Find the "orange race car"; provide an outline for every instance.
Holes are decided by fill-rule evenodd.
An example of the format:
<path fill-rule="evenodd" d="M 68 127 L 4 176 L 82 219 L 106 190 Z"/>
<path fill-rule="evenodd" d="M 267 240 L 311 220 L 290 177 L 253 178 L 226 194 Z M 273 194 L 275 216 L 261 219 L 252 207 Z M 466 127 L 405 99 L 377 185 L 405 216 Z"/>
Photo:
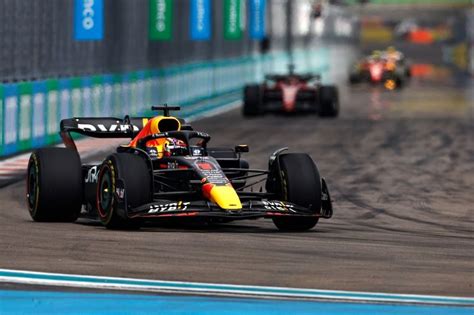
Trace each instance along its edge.
<path fill-rule="evenodd" d="M 374 84 L 383 84 L 387 89 L 391 90 L 402 87 L 406 81 L 411 75 L 410 67 L 407 63 L 402 53 L 396 50 L 392 47 L 390 47 L 385 51 L 375 51 L 369 56 L 355 63 L 349 74 L 349 83 L 354 84 L 364 82 L 368 82 Z"/>

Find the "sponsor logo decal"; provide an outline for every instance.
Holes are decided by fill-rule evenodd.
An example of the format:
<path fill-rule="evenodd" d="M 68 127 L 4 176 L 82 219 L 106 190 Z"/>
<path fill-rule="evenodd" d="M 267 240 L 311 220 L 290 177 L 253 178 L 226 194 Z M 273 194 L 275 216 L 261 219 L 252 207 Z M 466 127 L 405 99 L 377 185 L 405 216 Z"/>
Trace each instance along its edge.
<path fill-rule="evenodd" d="M 74 17 L 75 23 L 74 21 L 75 30 L 74 35 L 76 40 L 99 40 L 103 39 L 103 30 L 104 26 L 103 7 L 104 7 L 103 0 L 75 0 Z"/>
<path fill-rule="evenodd" d="M 283 202 L 279 201 L 263 201 L 263 205 L 265 209 L 274 211 L 291 212 L 297 212 L 292 208 L 295 207 L 291 204 L 287 204 Z"/>
<path fill-rule="evenodd" d="M 193 148 L 192 155 L 195 156 L 202 156 L 202 150 L 198 148 L 194 149 Z"/>
<path fill-rule="evenodd" d="M 177 211 L 182 211 L 187 210 L 187 208 L 190 203 L 191 202 L 184 202 L 178 201 L 180 202 L 176 202 L 164 204 L 158 204 L 150 205 L 148 213 L 150 214 Z"/>
<path fill-rule="evenodd" d="M 208 182 L 213 184 L 222 185 L 227 184 L 229 181 L 218 165 L 217 165 L 213 162 L 211 160 L 202 158 L 194 162 L 197 169 L 199 169 L 202 174 L 203 178 L 207 178 Z"/>
<path fill-rule="evenodd" d="M 96 183 L 98 182 L 98 178 L 99 172 L 98 166 L 92 166 L 88 171 L 87 175 L 85 179 L 85 183 Z"/>
<path fill-rule="evenodd" d="M 116 194 L 119 199 L 123 199 L 124 198 L 125 190 L 126 189 L 122 188 L 117 187 L 116 190 Z"/>
<path fill-rule="evenodd" d="M 151 147 L 148 147 L 146 148 L 148 153 L 150 156 L 151 157 L 157 157 L 158 155 L 158 153 L 156 149 Z"/>
<path fill-rule="evenodd" d="M 208 171 L 211 170 L 215 169 L 213 165 L 207 162 L 199 162 L 195 164 L 197 165 L 199 169 Z"/>
<path fill-rule="evenodd" d="M 116 131 L 123 132 L 127 131 L 130 129 L 130 125 L 113 124 L 109 127 L 108 128 L 102 124 L 99 124 L 95 126 L 91 124 L 78 124 L 77 127 L 82 130 L 96 132 L 94 131 L 107 132 L 118 132 Z M 133 126 L 133 130 L 135 131 L 139 131 L 139 129 L 137 126 Z"/>

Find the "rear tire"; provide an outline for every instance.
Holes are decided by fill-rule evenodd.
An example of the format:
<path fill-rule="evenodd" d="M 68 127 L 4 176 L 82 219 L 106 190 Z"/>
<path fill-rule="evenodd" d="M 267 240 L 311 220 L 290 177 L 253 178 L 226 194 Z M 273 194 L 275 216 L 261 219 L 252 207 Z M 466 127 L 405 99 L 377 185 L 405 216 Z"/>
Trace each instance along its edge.
<path fill-rule="evenodd" d="M 263 94 L 260 85 L 247 85 L 244 89 L 244 98 L 243 111 L 243 115 L 248 117 L 252 116 L 263 115 Z"/>
<path fill-rule="evenodd" d="M 356 84 L 360 82 L 361 81 L 360 78 L 359 74 L 355 73 L 351 73 L 349 77 L 349 83 L 352 84 Z"/>
<path fill-rule="evenodd" d="M 80 158 L 77 152 L 73 150 L 65 148 L 45 148 L 34 151 L 30 157 L 27 169 L 27 203 L 30 214 L 34 221 L 45 222 L 74 222 L 78 217 L 82 208 L 83 188 L 81 164 Z"/>
<path fill-rule="evenodd" d="M 140 227 L 141 222 L 136 219 L 133 220 L 128 217 L 126 209 L 119 209 L 116 191 L 118 179 L 123 179 L 125 188 L 124 196 L 127 202 L 127 205 L 133 208 L 152 202 L 152 188 L 151 183 L 152 177 L 145 160 L 139 156 L 128 153 L 117 153 L 110 156 L 103 162 L 99 172 L 96 201 L 100 220 L 105 227 L 111 229 L 136 229 Z"/>
<path fill-rule="evenodd" d="M 337 87 L 333 86 L 322 86 L 319 91 L 319 102 L 320 108 L 319 115 L 322 117 L 337 117 L 339 113 L 339 97 Z"/>
<path fill-rule="evenodd" d="M 412 74 L 411 69 L 411 67 L 407 65 L 405 69 L 405 75 L 407 78 L 411 78 Z"/>
<path fill-rule="evenodd" d="M 402 79 L 403 78 L 397 77 L 395 81 L 396 83 L 396 88 L 399 89 L 403 88 L 404 82 Z"/>
<path fill-rule="evenodd" d="M 310 208 L 315 214 L 319 214 L 321 210 L 321 202 L 322 195 L 320 174 L 316 165 L 308 154 L 300 153 L 291 153 L 279 156 L 282 176 L 282 189 L 279 196 L 282 200 L 291 202 L 300 206 Z M 272 219 L 277 228 L 282 231 L 305 231 L 314 227 L 318 223 L 319 217 L 277 217 Z"/>

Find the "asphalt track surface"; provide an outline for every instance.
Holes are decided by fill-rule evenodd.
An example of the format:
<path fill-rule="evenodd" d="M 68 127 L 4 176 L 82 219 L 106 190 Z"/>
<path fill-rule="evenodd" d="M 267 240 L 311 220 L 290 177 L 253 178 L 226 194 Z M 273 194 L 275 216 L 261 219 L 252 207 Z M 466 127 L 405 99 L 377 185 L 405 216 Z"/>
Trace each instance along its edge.
<path fill-rule="evenodd" d="M 321 220 L 313 231 L 302 233 L 280 233 L 269 220 L 245 221 L 210 227 L 149 227 L 136 231 L 110 231 L 93 222 L 81 220 L 74 224 L 31 222 L 24 200 L 24 181 L 0 190 L 0 268 L 151 279 L 327 289 L 460 296 L 474 296 L 474 193 L 474 95 L 472 83 L 460 88 L 460 82 L 449 78 L 443 81 L 415 79 L 404 90 L 395 92 L 364 86 L 341 89 L 342 114 L 338 119 L 323 120 L 313 116 L 286 116 L 273 115 L 247 120 L 236 110 L 194 123 L 194 128 L 211 133 L 213 145 L 249 144 L 251 152 L 246 155 L 252 167 L 265 167 L 270 153 L 279 147 L 288 146 L 294 152 L 302 151 L 310 153 L 327 179 L 334 199 L 335 216 L 329 220 Z"/>

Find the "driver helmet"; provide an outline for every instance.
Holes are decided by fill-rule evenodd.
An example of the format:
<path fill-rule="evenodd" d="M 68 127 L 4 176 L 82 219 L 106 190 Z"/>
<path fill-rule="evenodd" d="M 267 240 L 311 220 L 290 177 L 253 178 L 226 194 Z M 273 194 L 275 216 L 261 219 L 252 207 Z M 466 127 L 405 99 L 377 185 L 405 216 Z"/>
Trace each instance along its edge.
<path fill-rule="evenodd" d="M 181 129 L 181 124 L 179 120 L 175 117 L 163 116 L 157 116 L 147 121 L 145 125 L 142 129 L 130 143 L 129 145 L 132 147 L 136 147 L 141 139 L 149 135 L 163 132 L 178 131 Z M 150 155 L 156 157 L 161 157 L 165 153 L 168 155 L 172 155 L 169 151 L 166 153 L 165 146 L 170 140 L 166 138 L 160 138 L 158 139 L 151 140 L 146 143 L 146 149 Z"/>
<path fill-rule="evenodd" d="M 167 140 L 164 146 L 164 156 L 179 156 L 188 154 L 187 144 L 183 141 L 175 138 L 168 138 L 165 140 Z"/>
<path fill-rule="evenodd" d="M 397 51 L 395 47 L 393 46 L 389 46 L 387 49 L 387 51 L 389 54 L 396 53 Z"/>
<path fill-rule="evenodd" d="M 374 50 L 372 53 L 371 58 L 377 60 L 381 59 L 382 55 L 381 51 L 379 50 Z"/>

